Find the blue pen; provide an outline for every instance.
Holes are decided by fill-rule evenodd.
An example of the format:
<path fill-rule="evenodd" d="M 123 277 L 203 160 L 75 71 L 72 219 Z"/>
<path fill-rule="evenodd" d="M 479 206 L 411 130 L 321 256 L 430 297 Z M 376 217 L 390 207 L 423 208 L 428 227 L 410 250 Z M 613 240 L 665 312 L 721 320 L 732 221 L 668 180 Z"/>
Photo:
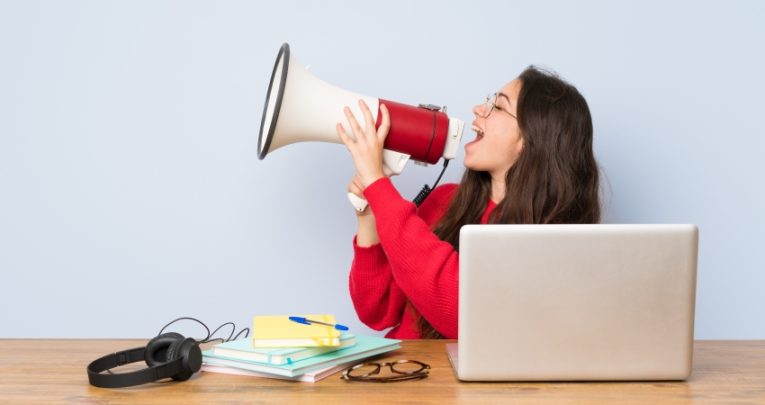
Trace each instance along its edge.
<path fill-rule="evenodd" d="M 337 330 L 344 331 L 350 330 L 348 327 L 340 324 L 332 324 L 314 320 L 308 319 L 304 317 L 293 316 L 289 316 L 289 320 L 299 323 L 307 325 L 316 324 L 325 326 L 332 327 Z"/>

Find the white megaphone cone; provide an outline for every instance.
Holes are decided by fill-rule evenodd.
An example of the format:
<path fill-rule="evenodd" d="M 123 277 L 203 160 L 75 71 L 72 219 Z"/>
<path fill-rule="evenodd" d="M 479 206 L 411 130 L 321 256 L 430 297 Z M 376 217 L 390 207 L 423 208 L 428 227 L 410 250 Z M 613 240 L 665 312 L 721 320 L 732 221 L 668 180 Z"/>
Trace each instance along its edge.
<path fill-rule="evenodd" d="M 384 103 L 390 112 L 391 127 L 384 146 L 384 171 L 387 176 L 400 174 L 409 159 L 425 163 L 434 163 L 443 158 L 454 159 L 463 132 L 464 122 L 458 119 L 450 118 L 438 107 L 429 105 L 416 107 L 351 92 L 326 83 L 311 74 L 290 55 L 289 45 L 285 42 L 278 53 L 266 97 L 258 142 L 258 158 L 262 159 L 274 150 L 289 144 L 308 141 L 343 143 L 336 133 L 336 123 L 346 121 L 343 109 L 347 105 L 357 117 L 363 116 L 357 100 L 364 100 L 376 118 L 376 127 L 381 124 L 380 102 Z M 366 206 L 366 201 L 349 192 L 349 198 L 356 209 L 362 212 Z"/>

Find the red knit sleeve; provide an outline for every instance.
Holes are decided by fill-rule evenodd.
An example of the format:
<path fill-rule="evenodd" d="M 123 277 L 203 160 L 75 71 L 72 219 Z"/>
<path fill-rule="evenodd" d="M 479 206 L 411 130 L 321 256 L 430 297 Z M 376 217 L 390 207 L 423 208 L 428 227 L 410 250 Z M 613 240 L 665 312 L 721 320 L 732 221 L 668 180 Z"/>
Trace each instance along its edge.
<path fill-rule="evenodd" d="M 406 302 L 406 298 L 400 289 L 393 280 L 390 266 L 380 243 L 369 247 L 358 247 L 355 236 L 353 242 L 354 250 L 354 257 L 349 278 L 350 295 L 356 311 L 360 320 L 372 329 L 381 330 L 398 325 L 401 321 Z"/>
<path fill-rule="evenodd" d="M 363 193 L 376 217 L 378 234 L 395 283 L 416 309 L 437 331 L 447 338 L 457 338 L 458 290 L 458 254 L 449 243 L 440 240 L 432 231 L 429 225 L 418 215 L 414 204 L 402 198 L 388 178 L 381 178 L 366 188 Z"/>

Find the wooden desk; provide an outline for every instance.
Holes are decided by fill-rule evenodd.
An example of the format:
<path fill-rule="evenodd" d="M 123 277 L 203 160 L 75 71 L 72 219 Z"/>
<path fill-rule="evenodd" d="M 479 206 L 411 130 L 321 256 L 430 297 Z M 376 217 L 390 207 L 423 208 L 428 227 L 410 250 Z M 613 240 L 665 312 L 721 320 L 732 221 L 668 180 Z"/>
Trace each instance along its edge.
<path fill-rule="evenodd" d="M 693 375 L 687 382 L 612 383 L 461 383 L 455 378 L 446 355 L 443 341 L 404 341 L 402 349 L 387 355 L 386 359 L 414 359 L 423 361 L 433 366 L 428 379 L 387 384 L 347 383 L 335 375 L 316 383 L 304 383 L 212 373 L 197 373 L 191 380 L 180 383 L 154 383 L 132 388 L 110 390 L 89 386 L 85 368 L 90 361 L 107 353 L 144 345 L 145 341 L 127 340 L 0 340 L 0 403 L 109 403 L 176 404 L 250 402 L 256 403 L 345 404 L 387 403 L 396 404 L 423 403 L 439 404 L 456 403 L 486 404 L 491 403 L 662 403 L 752 403 L 765 404 L 765 341 L 696 341 Z"/>

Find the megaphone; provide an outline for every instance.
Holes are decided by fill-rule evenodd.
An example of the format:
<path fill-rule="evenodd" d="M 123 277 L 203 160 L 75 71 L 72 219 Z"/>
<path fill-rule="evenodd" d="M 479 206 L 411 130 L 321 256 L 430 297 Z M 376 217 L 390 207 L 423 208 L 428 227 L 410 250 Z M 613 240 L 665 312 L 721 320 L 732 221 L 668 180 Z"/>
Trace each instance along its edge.
<path fill-rule="evenodd" d="M 278 53 L 268 88 L 258 140 L 258 158 L 262 160 L 274 150 L 293 143 L 312 141 L 343 144 L 336 131 L 336 123 L 345 122 L 344 107 L 349 106 L 356 117 L 363 117 L 357 102 L 363 99 L 376 117 L 376 127 L 380 126 L 382 117 L 379 106 L 384 103 L 389 110 L 391 125 L 384 145 L 383 168 L 387 176 L 400 174 L 408 160 L 428 164 L 436 163 L 441 158 L 449 160 L 455 157 L 463 133 L 464 121 L 446 116 L 445 107 L 426 105 L 413 106 L 356 93 L 329 84 L 317 78 L 291 56 L 289 44 L 284 43 Z M 356 209 L 362 212 L 366 207 L 366 201 L 349 192 L 349 198 Z"/>

